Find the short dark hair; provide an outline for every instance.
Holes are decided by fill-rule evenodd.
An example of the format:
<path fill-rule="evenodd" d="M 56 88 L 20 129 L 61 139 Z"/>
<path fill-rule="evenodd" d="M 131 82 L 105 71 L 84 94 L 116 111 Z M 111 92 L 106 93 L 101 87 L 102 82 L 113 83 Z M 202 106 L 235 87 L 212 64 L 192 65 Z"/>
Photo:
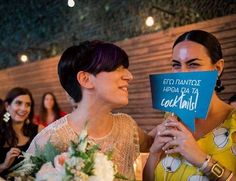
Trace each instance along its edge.
<path fill-rule="evenodd" d="M 229 105 L 231 102 L 235 102 L 236 100 L 236 94 L 232 95 L 229 99 Z"/>
<path fill-rule="evenodd" d="M 81 87 L 77 80 L 77 73 L 80 71 L 85 71 L 92 74 L 96 76 L 99 73 L 103 71 L 110 72 L 122 65 L 126 68 L 128 68 L 129 64 L 128 56 L 125 51 L 116 45 L 111 43 L 97 40 L 87 41 L 82 42 L 77 46 L 72 46 L 65 50 L 60 59 L 58 65 L 58 73 L 61 85 L 72 98 L 77 102 L 81 101 L 82 97 Z"/>
<path fill-rule="evenodd" d="M 174 43 L 173 48 L 179 43 L 186 40 L 192 41 L 198 43 L 202 45 L 206 48 L 210 58 L 211 58 L 212 63 L 214 64 L 223 57 L 222 52 L 221 46 L 218 40 L 215 36 L 208 32 L 201 30 L 191 30 L 193 31 L 186 32 L 178 37 Z"/>

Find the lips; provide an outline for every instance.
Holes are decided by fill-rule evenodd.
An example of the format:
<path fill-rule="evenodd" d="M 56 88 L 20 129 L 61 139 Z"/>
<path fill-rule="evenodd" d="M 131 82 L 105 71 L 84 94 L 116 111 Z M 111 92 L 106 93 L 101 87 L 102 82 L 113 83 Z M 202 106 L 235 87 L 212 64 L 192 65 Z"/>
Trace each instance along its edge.
<path fill-rule="evenodd" d="M 119 89 L 120 89 L 126 93 L 128 93 L 128 85 L 124 85 L 126 86 L 120 86 Z"/>
<path fill-rule="evenodd" d="M 26 117 L 28 113 L 16 113 L 17 116 L 22 117 Z"/>
<path fill-rule="evenodd" d="M 128 91 L 128 88 L 126 87 L 121 87 L 122 90 L 127 91 Z"/>

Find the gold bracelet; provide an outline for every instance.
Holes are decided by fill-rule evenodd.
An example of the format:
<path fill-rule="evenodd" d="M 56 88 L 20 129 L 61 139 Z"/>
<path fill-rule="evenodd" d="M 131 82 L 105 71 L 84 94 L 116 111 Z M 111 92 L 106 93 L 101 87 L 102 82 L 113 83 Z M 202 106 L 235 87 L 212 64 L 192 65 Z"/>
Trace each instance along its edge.
<path fill-rule="evenodd" d="M 227 179 L 226 180 L 226 181 L 230 181 L 234 174 L 232 173 L 234 172 L 231 172 Z"/>

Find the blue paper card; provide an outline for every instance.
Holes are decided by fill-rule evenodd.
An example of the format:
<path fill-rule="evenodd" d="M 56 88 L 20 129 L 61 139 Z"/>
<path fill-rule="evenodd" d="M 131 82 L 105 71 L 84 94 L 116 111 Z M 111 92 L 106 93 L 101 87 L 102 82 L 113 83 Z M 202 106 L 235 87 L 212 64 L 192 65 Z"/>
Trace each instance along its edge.
<path fill-rule="evenodd" d="M 204 71 L 200 72 L 186 72 L 174 73 L 158 74 L 154 74 L 150 75 L 150 79 L 151 87 L 153 108 L 155 108 L 164 111 L 175 113 L 183 122 L 187 126 L 193 131 L 195 130 L 195 118 L 200 118 L 204 119 L 207 115 L 209 106 L 214 89 L 217 77 L 217 71 Z"/>

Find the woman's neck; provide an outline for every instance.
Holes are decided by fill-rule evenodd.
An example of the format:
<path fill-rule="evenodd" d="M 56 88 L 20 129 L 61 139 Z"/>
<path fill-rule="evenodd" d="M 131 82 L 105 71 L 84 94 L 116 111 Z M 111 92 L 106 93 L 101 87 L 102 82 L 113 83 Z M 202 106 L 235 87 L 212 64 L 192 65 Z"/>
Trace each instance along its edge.
<path fill-rule="evenodd" d="M 53 109 L 47 109 L 47 114 L 50 115 L 54 115 L 54 113 Z"/>
<path fill-rule="evenodd" d="M 210 105 L 207 117 L 205 120 L 201 119 L 197 119 L 195 123 L 196 123 L 196 128 L 195 137 L 198 138 L 202 137 L 203 136 L 208 133 L 221 124 L 226 120 L 229 114 L 233 109 L 232 107 L 223 101 L 219 99 L 217 95 L 215 94 L 213 94 L 212 100 Z"/>
<path fill-rule="evenodd" d="M 104 105 L 93 103 L 85 102 L 81 102 L 80 104 L 79 102 L 77 109 L 71 113 L 68 119 L 74 130 L 78 133 L 83 129 L 87 121 L 88 121 L 88 132 L 90 136 L 95 138 L 97 137 L 101 137 L 109 133 L 112 128 L 113 123 L 112 118 L 111 111 L 107 106 L 103 104 Z"/>
<path fill-rule="evenodd" d="M 22 132 L 23 127 L 24 123 L 25 122 L 13 122 L 12 125 L 13 128 L 16 133 L 17 134 L 21 134 Z"/>

